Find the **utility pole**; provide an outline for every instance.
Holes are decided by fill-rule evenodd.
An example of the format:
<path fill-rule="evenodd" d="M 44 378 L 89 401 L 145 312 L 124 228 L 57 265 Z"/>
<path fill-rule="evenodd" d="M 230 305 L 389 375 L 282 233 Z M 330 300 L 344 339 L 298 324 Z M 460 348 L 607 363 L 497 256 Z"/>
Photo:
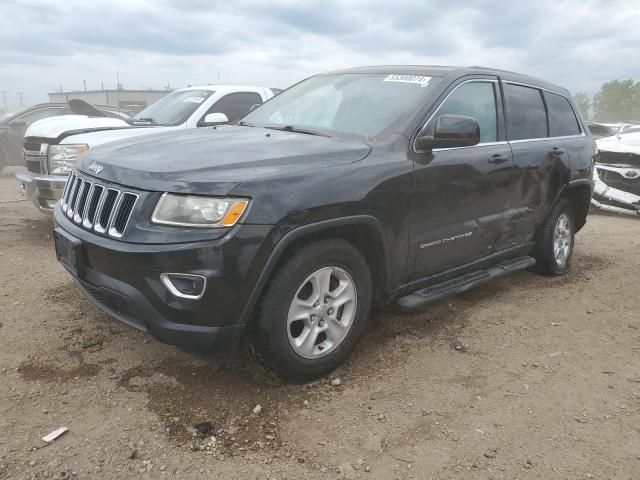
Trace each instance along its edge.
<path fill-rule="evenodd" d="M 0 94 L 2 97 L 3 108 L 5 113 L 8 113 L 7 92 L 8 93 L 7 91 L 3 90 L 1 92 L 0 90 Z"/>
<path fill-rule="evenodd" d="M 84 90 L 86 93 L 87 89 L 86 80 L 83 80 Z"/>
<path fill-rule="evenodd" d="M 17 95 L 19 99 L 20 107 L 20 108 L 24 108 L 24 92 L 17 92 Z"/>
<path fill-rule="evenodd" d="M 116 71 L 116 78 L 117 82 L 116 89 L 116 95 L 117 107 L 120 108 L 120 90 L 119 73 L 120 72 Z"/>

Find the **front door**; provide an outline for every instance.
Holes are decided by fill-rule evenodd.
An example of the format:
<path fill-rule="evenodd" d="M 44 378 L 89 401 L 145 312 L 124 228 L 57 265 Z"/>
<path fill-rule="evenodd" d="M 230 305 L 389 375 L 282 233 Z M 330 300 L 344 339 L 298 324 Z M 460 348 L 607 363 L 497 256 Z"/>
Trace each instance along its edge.
<path fill-rule="evenodd" d="M 510 245 L 512 241 L 510 226 L 512 206 L 510 195 L 510 184 L 514 175 L 510 145 L 504 139 L 501 103 L 497 79 L 478 79 L 461 83 L 451 91 L 425 127 L 426 132 L 441 114 L 463 115 L 475 118 L 480 126 L 480 144 L 471 147 L 436 149 L 432 153 L 415 156 L 415 189 L 411 202 L 412 216 L 410 242 L 412 273 L 410 281 L 436 274 L 486 256 Z"/>

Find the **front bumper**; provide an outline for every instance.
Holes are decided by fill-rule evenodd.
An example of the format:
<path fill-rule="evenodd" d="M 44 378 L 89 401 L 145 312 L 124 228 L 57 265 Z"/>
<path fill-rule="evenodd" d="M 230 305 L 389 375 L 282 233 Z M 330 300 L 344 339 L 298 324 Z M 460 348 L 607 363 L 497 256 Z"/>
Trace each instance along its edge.
<path fill-rule="evenodd" d="M 245 325 L 241 323 L 242 313 L 254 286 L 263 261 L 263 242 L 272 227 L 264 225 L 239 225 L 234 232 L 218 240 L 191 243 L 161 244 L 136 244 L 99 236 L 86 231 L 73 223 L 57 207 L 54 211 L 55 225 L 65 234 L 81 241 L 80 253 L 82 268 L 71 272 L 84 295 L 95 305 L 109 315 L 140 330 L 147 332 L 159 340 L 189 352 L 199 354 L 222 353 L 233 351 L 244 333 Z M 200 299 L 180 298 L 172 293 L 162 282 L 161 273 L 195 274 L 206 277 L 206 289 Z"/>
<path fill-rule="evenodd" d="M 594 195 L 591 201 L 592 205 L 603 210 L 618 213 L 636 215 L 640 215 L 640 195 L 637 194 L 640 189 L 640 169 L 633 166 L 615 165 L 596 163 L 594 170 L 593 177 L 595 185 L 594 191 Z M 609 175 L 613 180 L 611 184 L 606 183 L 603 177 L 608 181 Z"/>
<path fill-rule="evenodd" d="M 68 176 L 38 174 L 27 171 L 22 171 L 15 174 L 18 183 L 20 183 L 21 193 L 27 198 L 42 212 L 47 214 L 51 214 L 56 203 L 61 196 Z"/>

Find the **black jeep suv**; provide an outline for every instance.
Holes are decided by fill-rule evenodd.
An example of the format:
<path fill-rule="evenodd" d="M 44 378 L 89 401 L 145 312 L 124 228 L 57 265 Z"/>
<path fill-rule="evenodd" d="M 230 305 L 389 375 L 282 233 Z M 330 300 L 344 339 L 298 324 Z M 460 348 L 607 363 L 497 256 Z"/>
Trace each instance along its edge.
<path fill-rule="evenodd" d="M 249 113 L 234 125 L 159 134 L 98 147 L 81 157 L 55 210 L 56 253 L 89 300 L 115 318 L 191 352 L 231 351 L 245 334 L 256 357 L 270 371 L 290 381 L 304 381 L 327 373 L 344 361 L 364 331 L 372 307 L 395 303 L 407 310 L 508 273 L 529 267 L 547 275 L 562 275 L 569 269 L 575 234 L 585 223 L 591 195 L 594 143 L 566 89 L 527 76 L 484 68 L 386 66 L 352 69 L 314 76 L 297 84 Z"/>

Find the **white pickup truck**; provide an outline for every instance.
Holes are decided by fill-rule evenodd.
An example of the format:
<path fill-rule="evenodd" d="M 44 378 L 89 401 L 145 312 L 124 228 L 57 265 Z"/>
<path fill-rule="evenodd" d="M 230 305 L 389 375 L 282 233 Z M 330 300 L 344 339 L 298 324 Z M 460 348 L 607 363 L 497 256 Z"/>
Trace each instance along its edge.
<path fill-rule="evenodd" d="M 128 120 L 87 115 L 69 115 L 44 119 L 33 123 L 25 133 L 24 151 L 27 170 L 16 174 L 22 194 L 30 199 L 39 210 L 50 214 L 55 204 L 62 194 L 68 173 L 74 166 L 78 155 L 93 147 L 117 140 L 184 128 L 208 127 L 235 121 L 250 111 L 253 106 L 262 103 L 275 95 L 280 90 L 253 86 L 209 85 L 192 87 L 173 91 Z"/>

